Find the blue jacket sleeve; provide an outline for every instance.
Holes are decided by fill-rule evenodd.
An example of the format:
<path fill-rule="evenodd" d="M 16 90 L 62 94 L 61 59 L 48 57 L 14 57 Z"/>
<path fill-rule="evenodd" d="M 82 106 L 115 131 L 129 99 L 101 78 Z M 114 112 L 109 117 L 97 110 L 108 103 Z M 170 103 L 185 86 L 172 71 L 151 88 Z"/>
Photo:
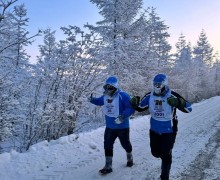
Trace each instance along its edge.
<path fill-rule="evenodd" d="M 139 107 L 141 108 L 145 108 L 146 110 L 149 106 L 150 94 L 146 94 L 148 95 L 145 95 L 141 101 Z"/>
<path fill-rule="evenodd" d="M 103 96 L 96 98 L 94 96 L 90 102 L 95 105 L 102 106 L 104 105 L 104 94 Z"/>
<path fill-rule="evenodd" d="M 191 102 L 190 104 L 187 100 L 185 103 L 185 105 L 184 109 L 186 113 L 188 113 L 192 111 L 192 109 Z"/>

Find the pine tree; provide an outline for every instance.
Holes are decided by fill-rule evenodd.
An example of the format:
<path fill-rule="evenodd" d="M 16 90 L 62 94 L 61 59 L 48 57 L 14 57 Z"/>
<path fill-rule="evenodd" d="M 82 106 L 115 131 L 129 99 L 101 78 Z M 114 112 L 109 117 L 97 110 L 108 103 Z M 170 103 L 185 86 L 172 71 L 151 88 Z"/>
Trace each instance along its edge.
<path fill-rule="evenodd" d="M 199 40 L 198 38 L 197 44 L 194 48 L 193 52 L 194 56 L 194 68 L 195 76 L 197 79 L 197 85 L 195 88 L 195 89 L 197 92 L 198 99 L 205 98 L 207 98 L 211 96 L 211 93 L 207 93 L 207 89 L 209 89 L 212 91 L 210 88 L 212 85 L 214 81 L 214 76 L 210 77 L 211 73 L 211 68 L 213 64 L 213 49 L 209 43 L 206 35 L 204 30 L 202 30 L 199 36 Z"/>
<path fill-rule="evenodd" d="M 215 62 L 213 67 L 214 79 L 215 94 L 219 96 L 220 94 L 220 56 L 218 52 L 216 52 L 214 56 Z"/>
<path fill-rule="evenodd" d="M 107 66 L 109 74 L 114 74 L 123 79 L 125 75 L 127 76 L 131 69 L 133 69 L 134 64 L 138 61 L 138 53 L 140 56 L 140 50 L 137 48 L 140 41 L 144 23 L 143 19 L 143 15 L 139 15 L 140 11 L 142 7 L 142 0 L 127 0 L 123 1 L 117 0 L 106 1 L 106 2 L 98 0 L 91 0 L 91 2 L 95 4 L 100 10 L 100 14 L 103 16 L 104 20 L 97 22 L 97 26 L 87 25 L 85 26 L 94 31 L 99 33 L 103 40 L 106 47 L 102 51 L 104 58 L 107 63 Z"/>
<path fill-rule="evenodd" d="M 212 66 L 213 62 L 213 49 L 210 44 L 209 45 L 208 39 L 204 30 L 202 30 L 199 36 L 199 38 L 197 42 L 197 44 L 194 48 L 193 52 L 195 56 L 195 61 L 200 61 L 200 62 L 205 64 L 209 66 Z"/>
<path fill-rule="evenodd" d="M 185 98 L 189 100 L 193 99 L 194 93 L 193 88 L 195 84 L 195 83 L 194 79 L 190 76 L 189 75 L 194 73 L 192 65 L 192 50 L 191 45 L 189 42 L 187 45 L 185 38 L 185 36 L 181 33 L 177 43 L 176 42 L 176 47 L 177 51 L 175 55 L 175 60 L 174 65 L 172 70 L 173 72 L 172 76 L 173 75 L 172 79 L 173 79 L 172 87 L 178 92 L 182 94 Z"/>
<path fill-rule="evenodd" d="M 185 36 L 181 33 L 180 37 L 179 38 L 177 43 L 176 44 L 176 49 L 177 51 L 175 55 L 176 59 L 175 60 L 175 66 L 179 66 L 185 70 L 188 69 L 188 68 L 192 62 L 192 52 L 191 43 L 186 44 Z"/>
<path fill-rule="evenodd" d="M 26 17 L 26 10 L 23 5 L 14 6 L 12 12 L 8 11 L 8 8 L 12 6 L 16 1 L 1 1 L 0 5 L 3 9 L 1 14 L 0 23 L 0 38 L 1 42 L 0 49 L 0 65 L 1 93 L 0 97 L 1 101 L 1 111 L 2 123 L 6 128 L 0 127 L 3 129 L 7 129 L 8 133 L 10 128 L 10 134 L 14 136 L 19 134 L 19 130 L 25 120 L 26 112 L 26 108 L 28 103 L 26 95 L 29 89 L 29 84 L 31 77 L 31 72 L 30 74 L 31 67 L 28 61 L 28 56 L 25 52 L 24 48 L 26 47 L 29 42 L 29 38 L 27 36 L 28 32 L 26 28 L 28 21 Z M 1 138 L 8 135 L 4 131 L 0 131 L 2 132 Z M 14 140 L 16 138 L 10 138 L 10 140 Z"/>
<path fill-rule="evenodd" d="M 148 10 L 148 14 L 149 18 L 147 20 L 147 27 L 145 33 L 146 31 L 149 41 L 147 50 L 148 52 L 148 56 L 145 58 L 150 58 L 150 63 L 155 62 L 155 63 L 154 67 L 156 71 L 161 70 L 163 70 L 164 67 L 170 66 L 169 63 L 170 57 L 169 53 L 171 49 L 171 47 L 167 40 L 169 37 L 170 36 L 168 32 L 168 26 L 164 24 L 164 20 L 163 22 L 160 17 L 157 14 L 155 8 L 149 8 Z"/>
<path fill-rule="evenodd" d="M 152 7 L 153 8 L 149 8 L 145 11 L 144 22 L 144 30 L 141 36 L 142 41 L 139 45 L 139 47 L 142 51 L 141 52 L 138 48 L 139 56 L 139 62 L 137 63 L 139 71 L 135 72 L 139 74 L 134 81 L 137 83 L 136 86 L 140 88 L 139 93 L 143 93 L 143 89 L 149 88 L 147 89 L 151 91 L 152 85 L 152 79 L 157 73 L 162 72 L 166 73 L 170 72 L 171 62 L 171 57 L 169 53 L 171 49 L 171 47 L 167 40 L 169 36 L 168 29 L 168 28 L 158 15 L 156 12 L 156 9 Z M 135 69 L 135 67 L 132 68 Z"/>

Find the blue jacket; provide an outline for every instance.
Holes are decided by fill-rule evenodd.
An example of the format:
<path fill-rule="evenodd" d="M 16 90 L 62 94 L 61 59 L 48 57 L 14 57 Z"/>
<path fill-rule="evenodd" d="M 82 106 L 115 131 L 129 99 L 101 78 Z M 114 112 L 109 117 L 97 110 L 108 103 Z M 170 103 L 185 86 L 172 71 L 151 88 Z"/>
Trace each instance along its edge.
<path fill-rule="evenodd" d="M 130 96 L 126 93 L 118 89 L 114 95 L 112 96 L 114 97 L 110 97 L 106 95 L 105 94 L 100 97 L 96 98 L 94 96 L 90 102 L 94 104 L 99 106 L 103 106 L 103 109 L 105 113 L 105 117 L 106 125 L 107 128 L 116 129 L 120 129 L 129 128 L 129 117 L 136 111 L 131 107 L 130 102 Z M 108 115 L 108 109 L 111 109 L 111 103 L 112 101 L 115 102 L 115 113 L 111 115 Z M 120 124 L 115 123 L 115 119 L 119 116 L 123 117 L 123 122 Z"/>
<path fill-rule="evenodd" d="M 192 108 L 190 103 L 180 96 L 179 94 L 175 92 L 168 89 L 165 95 L 163 96 L 155 96 L 153 92 L 147 93 L 141 101 L 139 106 L 139 110 L 141 111 L 140 109 L 149 109 L 151 115 L 150 124 L 150 129 L 155 132 L 159 134 L 164 133 L 172 133 L 173 131 L 173 127 L 172 129 L 173 124 L 172 123 L 174 108 L 167 103 L 167 99 L 172 96 L 174 96 L 178 98 L 182 98 L 184 100 L 185 100 L 185 105 L 183 109 L 179 108 L 178 109 L 183 112 L 188 113 L 192 111 Z"/>

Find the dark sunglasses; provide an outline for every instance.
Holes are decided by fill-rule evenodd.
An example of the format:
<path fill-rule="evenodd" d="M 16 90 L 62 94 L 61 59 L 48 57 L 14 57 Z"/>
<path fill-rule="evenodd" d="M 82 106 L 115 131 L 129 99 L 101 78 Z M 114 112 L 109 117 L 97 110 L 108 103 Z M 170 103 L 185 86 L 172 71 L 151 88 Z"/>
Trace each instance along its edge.
<path fill-rule="evenodd" d="M 114 86 L 107 84 L 103 86 L 104 89 L 110 91 L 112 91 L 116 89 Z"/>
<path fill-rule="evenodd" d="M 162 83 L 153 83 L 154 87 L 160 88 L 164 86 L 163 85 Z"/>

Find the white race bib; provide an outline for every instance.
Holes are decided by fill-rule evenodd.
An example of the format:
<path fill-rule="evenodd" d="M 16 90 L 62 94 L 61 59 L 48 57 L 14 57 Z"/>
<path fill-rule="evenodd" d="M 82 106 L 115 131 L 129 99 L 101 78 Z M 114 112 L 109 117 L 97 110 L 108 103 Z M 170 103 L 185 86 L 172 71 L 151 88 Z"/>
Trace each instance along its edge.
<path fill-rule="evenodd" d="M 116 95 L 112 97 L 108 96 L 104 96 L 104 101 L 103 110 L 105 114 L 106 115 L 110 117 L 115 117 L 115 118 L 119 116 L 119 94 L 116 94 Z"/>
<path fill-rule="evenodd" d="M 165 96 L 161 97 L 162 96 L 155 96 L 154 97 L 153 92 L 150 97 L 149 108 L 152 118 L 156 119 L 154 120 L 164 121 L 168 121 L 172 119 L 172 111 L 171 106 L 169 106 L 167 102 L 167 98 L 170 96 L 170 92 L 168 92 Z"/>

